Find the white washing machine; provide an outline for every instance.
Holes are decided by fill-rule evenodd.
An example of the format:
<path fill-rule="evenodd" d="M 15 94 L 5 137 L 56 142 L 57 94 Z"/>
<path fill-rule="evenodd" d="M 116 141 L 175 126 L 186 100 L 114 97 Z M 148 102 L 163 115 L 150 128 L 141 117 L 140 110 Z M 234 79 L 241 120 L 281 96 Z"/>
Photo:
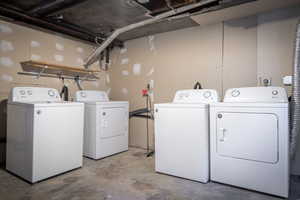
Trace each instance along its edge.
<path fill-rule="evenodd" d="M 90 158 L 95 159 L 99 159 L 118 153 L 123 152 L 128 150 L 128 134 L 129 106 L 128 102 L 124 101 L 110 101 L 106 93 L 102 91 L 83 90 L 76 92 L 76 101 L 83 102 L 85 103 L 85 114 L 84 137 L 84 142 L 83 155 Z"/>
<path fill-rule="evenodd" d="M 57 90 L 49 88 L 25 87 L 15 87 L 12 90 L 8 100 L 7 137 L 7 144 L 6 169 L 16 175 L 32 183 L 78 168 L 82 166 L 83 127 L 84 118 L 84 104 L 80 103 L 62 101 Z"/>
<path fill-rule="evenodd" d="M 155 146 L 156 150 L 155 157 L 155 170 L 158 172 L 197 181 L 205 183 L 209 181 L 209 103 L 219 101 L 217 92 L 214 90 L 200 89 L 202 90 L 185 90 L 177 91 L 174 99 L 172 103 L 160 104 L 155 104 Z"/>
<path fill-rule="evenodd" d="M 286 92 L 283 88 L 277 87 L 251 87 L 247 88 L 235 88 L 227 90 L 223 103 L 216 103 L 211 105 L 210 110 L 210 131 L 211 171 L 211 180 L 240 187 L 283 197 L 288 197 L 289 185 L 289 134 L 288 111 L 288 101 Z"/>

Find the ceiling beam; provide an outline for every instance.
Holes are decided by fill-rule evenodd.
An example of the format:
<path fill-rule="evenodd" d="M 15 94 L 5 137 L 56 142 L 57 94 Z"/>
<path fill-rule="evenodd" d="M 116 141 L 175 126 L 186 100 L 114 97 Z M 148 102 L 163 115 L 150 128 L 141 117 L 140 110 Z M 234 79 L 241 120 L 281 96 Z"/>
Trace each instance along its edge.
<path fill-rule="evenodd" d="M 41 1 L 41 3 L 35 6 L 26 12 L 32 15 L 34 15 L 45 16 L 50 15 L 74 6 L 84 2 L 88 0 L 55 0 L 49 1 L 49 0 L 47 1 Z"/>
<path fill-rule="evenodd" d="M 3 6 L 0 3 L 0 15 L 12 19 L 16 21 L 25 23 L 39 27 L 50 30 L 56 32 L 64 34 L 83 40 L 90 42 L 95 43 L 95 36 L 91 34 L 76 30 L 69 27 L 66 27 L 49 20 L 31 16 L 26 13 L 22 12 L 19 10 L 17 10 Z"/>

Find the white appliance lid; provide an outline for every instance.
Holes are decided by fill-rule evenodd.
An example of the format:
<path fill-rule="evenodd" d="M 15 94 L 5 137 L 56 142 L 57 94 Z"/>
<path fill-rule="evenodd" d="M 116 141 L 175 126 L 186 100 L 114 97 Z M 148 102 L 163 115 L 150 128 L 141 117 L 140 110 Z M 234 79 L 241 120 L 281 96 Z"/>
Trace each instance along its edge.
<path fill-rule="evenodd" d="M 58 91 L 57 90 L 52 88 L 32 87 L 13 87 L 11 91 L 9 97 L 8 102 L 60 102 L 61 100 L 61 98 Z"/>
<path fill-rule="evenodd" d="M 75 100 L 79 102 L 108 102 L 109 100 L 107 93 L 103 91 L 87 90 L 80 90 L 82 91 L 77 91 L 75 96 Z"/>
<path fill-rule="evenodd" d="M 217 91 L 212 89 L 194 89 L 190 90 L 181 90 L 177 91 L 173 100 L 173 103 L 206 103 L 219 102 L 219 99 Z"/>
<path fill-rule="evenodd" d="M 243 88 L 232 88 L 227 90 L 224 98 L 224 102 L 236 102 L 255 103 L 287 103 L 288 99 L 287 94 L 285 89 L 280 87 L 247 87 Z"/>

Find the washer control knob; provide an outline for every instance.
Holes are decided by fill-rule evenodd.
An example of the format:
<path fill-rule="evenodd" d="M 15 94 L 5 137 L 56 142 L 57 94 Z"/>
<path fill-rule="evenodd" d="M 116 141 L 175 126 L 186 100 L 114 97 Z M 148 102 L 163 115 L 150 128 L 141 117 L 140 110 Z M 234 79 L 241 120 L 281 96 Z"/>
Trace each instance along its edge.
<path fill-rule="evenodd" d="M 238 97 L 240 95 L 240 91 L 238 90 L 233 90 L 231 93 L 232 96 L 234 97 Z"/>
<path fill-rule="evenodd" d="M 55 95 L 55 92 L 52 90 L 48 90 L 48 94 L 51 98 L 52 97 Z"/>
<path fill-rule="evenodd" d="M 277 95 L 278 93 L 278 91 L 277 90 L 273 90 L 272 93 L 273 95 Z"/>
<path fill-rule="evenodd" d="M 204 92 L 203 96 L 206 98 L 212 97 L 211 96 L 211 92 L 209 91 L 205 91 L 207 92 Z"/>
<path fill-rule="evenodd" d="M 26 93 L 25 90 L 20 90 L 20 94 L 23 95 L 27 94 Z"/>
<path fill-rule="evenodd" d="M 29 90 L 28 89 L 27 94 L 31 96 L 33 94 L 31 90 Z"/>
<path fill-rule="evenodd" d="M 86 97 L 86 93 L 84 92 L 79 93 L 81 94 L 81 97 Z"/>

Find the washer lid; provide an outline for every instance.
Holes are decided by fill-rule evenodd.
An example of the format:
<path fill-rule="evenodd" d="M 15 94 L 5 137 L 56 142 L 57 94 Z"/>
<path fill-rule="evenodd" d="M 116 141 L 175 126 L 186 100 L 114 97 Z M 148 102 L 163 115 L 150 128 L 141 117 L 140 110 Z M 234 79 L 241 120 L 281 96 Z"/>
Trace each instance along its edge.
<path fill-rule="evenodd" d="M 109 100 L 108 96 L 107 96 L 106 92 L 102 91 L 88 90 L 80 90 L 82 91 L 77 91 L 75 96 L 75 100 L 81 102 L 108 102 Z"/>
<path fill-rule="evenodd" d="M 195 89 L 191 90 L 181 90 L 177 91 L 174 98 L 173 103 L 204 103 L 219 102 L 219 98 L 216 90 L 210 89 Z"/>
<path fill-rule="evenodd" d="M 288 99 L 287 94 L 284 88 L 278 87 L 247 87 L 243 88 L 232 88 L 227 90 L 224 98 L 224 102 L 235 102 L 254 103 L 287 103 Z"/>
<path fill-rule="evenodd" d="M 10 93 L 8 102 L 60 102 L 61 100 L 60 96 L 57 90 L 52 88 L 31 87 L 30 87 L 13 87 Z"/>

